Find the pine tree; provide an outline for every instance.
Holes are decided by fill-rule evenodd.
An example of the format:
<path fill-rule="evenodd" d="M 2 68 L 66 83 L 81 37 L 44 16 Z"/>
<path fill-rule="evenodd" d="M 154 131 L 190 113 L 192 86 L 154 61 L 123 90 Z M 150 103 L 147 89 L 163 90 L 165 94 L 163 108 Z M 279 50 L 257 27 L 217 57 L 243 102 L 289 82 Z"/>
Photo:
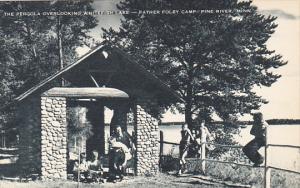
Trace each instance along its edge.
<path fill-rule="evenodd" d="M 77 57 L 76 50 L 79 46 L 88 45 L 89 38 L 88 31 L 97 26 L 97 19 L 93 16 L 74 16 L 42 15 L 43 12 L 61 12 L 66 11 L 70 12 L 87 11 L 93 11 L 92 5 L 92 1 L 60 1 L 18 2 L 0 2 L 0 35 L 1 39 L 0 48 L 0 92 L 1 96 L 0 103 L 0 107 L 7 105 L 17 96 L 39 82 L 40 80 L 61 69 L 60 63 L 63 62 L 64 65 L 74 62 Z M 13 116 L 13 111 L 6 110 L 5 112 L 1 111 L 0 117 L 3 123 L 7 123 Z M 40 15 L 32 16 L 19 16 L 16 12 L 31 12 L 40 13 Z M 2 12 L 14 12 L 16 16 L 5 16 Z M 61 20 L 58 26 L 57 19 Z"/>
<path fill-rule="evenodd" d="M 69 16 L 51 15 L 47 16 L 43 15 L 33 16 L 1 16 L 1 29 L 4 34 L 8 35 L 12 38 L 17 39 L 27 52 L 24 56 L 23 60 L 18 62 L 20 71 L 18 74 L 20 80 L 25 80 L 24 85 L 22 89 L 18 90 L 18 94 L 22 92 L 35 84 L 40 80 L 62 68 L 64 66 L 73 62 L 77 58 L 76 49 L 77 47 L 85 45 L 90 37 L 87 35 L 88 31 L 97 26 L 97 19 L 93 16 Z M 46 1 L 40 2 L 4 2 L 0 3 L 0 10 L 8 12 L 38 12 L 42 14 L 44 12 L 68 12 L 91 11 L 93 10 L 91 1 L 58 1 L 56 2 Z"/>
<path fill-rule="evenodd" d="M 225 121 L 235 120 L 240 115 L 248 113 L 253 109 L 257 109 L 267 101 L 253 91 L 254 86 L 264 86 L 269 87 L 281 77 L 271 71 L 286 64 L 282 59 L 281 55 L 267 49 L 266 43 L 271 36 L 277 26 L 274 22 L 276 18 L 272 16 L 265 16 L 260 14 L 250 1 L 206 0 L 166 0 L 141 2 L 136 0 L 122 0 L 118 6 L 120 10 L 136 11 L 141 10 L 193 10 L 214 10 L 213 14 L 208 13 L 178 14 L 149 14 L 141 13 L 124 15 L 119 32 L 111 29 L 104 29 L 104 37 L 108 42 L 120 47 L 137 58 L 149 70 L 154 73 L 166 82 L 184 99 L 184 104 L 177 104 L 176 107 L 180 112 L 185 113 L 185 119 L 191 128 L 197 116 L 209 118 L 214 112 Z M 232 10 L 228 13 L 215 13 L 221 9 Z"/>

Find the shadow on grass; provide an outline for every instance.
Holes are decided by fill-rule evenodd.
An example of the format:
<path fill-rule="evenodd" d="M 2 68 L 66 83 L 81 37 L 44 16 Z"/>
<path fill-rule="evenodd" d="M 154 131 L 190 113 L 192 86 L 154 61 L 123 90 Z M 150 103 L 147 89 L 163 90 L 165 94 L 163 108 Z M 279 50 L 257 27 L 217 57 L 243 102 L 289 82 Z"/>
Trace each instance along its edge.
<path fill-rule="evenodd" d="M 195 185 L 204 184 L 204 183 L 196 180 L 194 181 L 176 181 L 173 183 L 178 183 L 181 184 L 179 183 L 190 184 Z"/>

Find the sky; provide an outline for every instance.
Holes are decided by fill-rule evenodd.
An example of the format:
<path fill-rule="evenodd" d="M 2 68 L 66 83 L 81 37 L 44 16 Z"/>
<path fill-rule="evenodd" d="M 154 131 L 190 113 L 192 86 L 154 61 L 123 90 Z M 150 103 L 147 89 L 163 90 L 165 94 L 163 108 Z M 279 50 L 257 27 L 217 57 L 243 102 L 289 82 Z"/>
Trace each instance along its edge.
<path fill-rule="evenodd" d="M 266 44 L 270 50 L 275 50 L 277 54 L 281 54 L 284 60 L 289 62 L 288 64 L 278 69 L 274 70 L 274 72 L 283 75 L 280 79 L 270 87 L 255 88 L 255 91 L 269 101 L 269 103 L 262 106 L 260 110 L 264 114 L 265 119 L 278 118 L 296 118 L 300 119 L 300 41 L 300 0 L 254 0 L 253 2 L 261 13 L 267 15 L 272 15 L 278 17 L 276 21 L 278 25 L 275 32 Z M 117 15 L 101 15 L 97 17 L 99 21 L 99 25 L 90 32 L 90 35 L 99 40 L 101 40 L 101 28 L 107 28 L 111 27 L 117 30 L 120 24 L 121 15 L 115 14 Z M 119 0 L 102 0 L 93 2 L 96 10 L 116 10 L 116 5 Z M 184 116 L 179 114 L 173 114 L 168 112 L 164 115 L 163 122 L 178 121 L 184 121 Z M 81 54 L 83 54 L 89 50 L 86 48 L 82 48 L 77 51 Z M 242 120 L 249 120 L 252 116 L 246 116 L 239 118 Z"/>
<path fill-rule="evenodd" d="M 283 1 L 277 0 L 255 0 L 254 3 L 264 14 L 269 14 L 279 17 L 276 21 L 278 26 L 274 34 L 267 43 L 269 49 L 275 50 L 279 54 L 283 56 L 284 60 L 288 61 L 288 64 L 275 71 L 283 76 L 269 88 L 256 88 L 257 93 L 261 95 L 269 101 L 269 103 L 262 106 L 261 111 L 265 114 L 266 118 L 300 118 L 300 46 L 300 1 L 296 0 L 287 0 Z"/>

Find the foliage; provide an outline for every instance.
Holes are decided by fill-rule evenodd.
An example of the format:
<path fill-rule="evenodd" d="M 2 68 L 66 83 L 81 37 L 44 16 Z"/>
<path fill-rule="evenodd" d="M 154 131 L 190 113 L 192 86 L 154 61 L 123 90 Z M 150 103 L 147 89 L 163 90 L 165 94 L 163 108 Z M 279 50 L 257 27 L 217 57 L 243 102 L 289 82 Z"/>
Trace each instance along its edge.
<path fill-rule="evenodd" d="M 281 76 L 271 71 L 282 66 L 287 63 L 282 61 L 282 57 L 274 52 L 267 49 L 266 43 L 271 36 L 277 26 L 274 22 L 276 18 L 271 16 L 267 17 L 258 13 L 256 7 L 249 2 L 240 1 L 198 0 L 172 0 L 148 1 L 146 4 L 135 0 L 122 0 L 118 7 L 121 10 L 135 11 L 140 10 L 205 10 L 229 9 L 233 12 L 225 14 L 144 14 L 146 13 L 124 15 L 119 32 L 111 29 L 104 29 L 104 38 L 111 44 L 117 45 L 130 54 L 135 55 L 146 68 L 168 83 L 183 99 L 185 103 L 176 105 L 177 110 L 185 114 L 185 119 L 191 128 L 195 117 L 209 118 L 214 112 L 225 121 L 234 122 L 239 115 L 248 113 L 253 109 L 258 109 L 262 103 L 267 103 L 267 100 L 263 99 L 251 90 L 256 86 L 265 86 L 270 87 Z M 242 8 L 247 11 L 242 12 L 233 11 Z"/>
<path fill-rule="evenodd" d="M 60 66 L 59 58 L 62 56 L 65 65 L 74 61 L 77 57 L 75 49 L 80 46 L 89 44 L 90 37 L 86 33 L 97 25 L 97 19 L 93 16 L 56 16 L 58 15 L 46 16 L 41 15 L 39 16 L 4 16 L 3 12 L 41 12 L 76 11 L 93 11 L 91 1 L 47 1 L 33 2 L 7 1 L 5 2 L 0 2 L 0 66 L 0 92 L 1 96 L 0 103 L 0 107 L 7 105 L 17 96 L 37 83 L 42 79 L 59 70 Z M 8 109 L 0 114 L 0 123 L 6 124 L 11 120 L 14 113 L 13 109 Z M 59 45 L 58 35 L 60 37 L 61 45 Z M 58 19 L 61 21 L 58 26 Z M 56 86 L 59 82 L 53 84 Z"/>
<path fill-rule="evenodd" d="M 81 136 L 88 138 L 89 137 L 93 134 L 92 130 L 92 126 L 90 122 L 86 119 L 86 113 L 87 109 L 82 107 L 78 107 L 80 106 L 76 107 L 71 107 L 67 108 L 67 112 L 68 130 L 69 135 L 68 133 L 69 140 L 76 137 Z"/>
<path fill-rule="evenodd" d="M 235 127 L 222 124 L 218 124 L 214 123 L 215 124 L 208 124 L 207 127 L 212 134 L 213 132 L 214 138 L 212 142 L 218 144 L 230 145 L 234 145 L 238 143 L 234 140 L 234 139 L 233 135 L 239 133 L 239 130 Z M 230 150 L 229 148 L 221 147 L 214 147 L 216 148 L 211 151 L 207 151 L 209 152 L 209 156 L 213 158 L 218 158 L 225 154 Z"/>

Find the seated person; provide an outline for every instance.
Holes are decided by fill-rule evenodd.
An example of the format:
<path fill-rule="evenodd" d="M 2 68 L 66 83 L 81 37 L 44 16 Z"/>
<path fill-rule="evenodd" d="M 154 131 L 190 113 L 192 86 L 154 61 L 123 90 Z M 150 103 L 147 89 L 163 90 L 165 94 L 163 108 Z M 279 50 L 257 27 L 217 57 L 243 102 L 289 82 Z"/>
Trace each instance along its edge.
<path fill-rule="evenodd" d="M 79 176 L 79 180 L 81 181 L 83 181 L 87 180 L 89 172 L 87 171 L 89 171 L 88 164 L 86 160 L 86 155 L 85 153 L 81 153 L 80 156 L 80 162 L 76 161 L 74 164 L 73 171 L 74 179 L 77 179 Z"/>
<path fill-rule="evenodd" d="M 121 143 L 125 144 L 126 147 L 129 148 L 131 153 L 134 153 L 135 149 L 136 149 L 133 140 L 132 142 L 132 137 L 125 131 L 123 131 L 120 125 L 117 125 L 115 131 L 115 133 L 111 136 L 117 139 L 116 140 L 116 141 Z"/>
<path fill-rule="evenodd" d="M 243 153 L 255 164 L 252 166 L 256 167 L 260 166 L 264 161 L 264 158 L 258 151 L 260 148 L 265 146 L 266 144 L 266 128 L 268 125 L 268 123 L 264 120 L 263 115 L 261 112 L 257 112 L 252 114 L 253 116 L 253 125 L 250 131 L 250 134 L 254 136 L 255 138 L 252 140 L 242 148 Z"/>
<path fill-rule="evenodd" d="M 88 179 L 91 181 L 95 181 L 99 182 L 102 178 L 103 172 L 103 170 L 101 162 L 98 157 L 98 152 L 95 150 L 93 150 L 92 153 L 92 158 L 89 162 L 88 160 L 88 176 L 89 174 Z"/>
<path fill-rule="evenodd" d="M 132 158 L 132 156 L 128 147 L 124 144 L 120 142 L 117 142 L 115 137 L 112 137 L 110 140 L 110 155 L 109 153 L 110 159 L 110 180 L 114 182 L 118 179 L 121 180 L 123 179 L 125 171 L 127 165 L 127 161 Z"/>

